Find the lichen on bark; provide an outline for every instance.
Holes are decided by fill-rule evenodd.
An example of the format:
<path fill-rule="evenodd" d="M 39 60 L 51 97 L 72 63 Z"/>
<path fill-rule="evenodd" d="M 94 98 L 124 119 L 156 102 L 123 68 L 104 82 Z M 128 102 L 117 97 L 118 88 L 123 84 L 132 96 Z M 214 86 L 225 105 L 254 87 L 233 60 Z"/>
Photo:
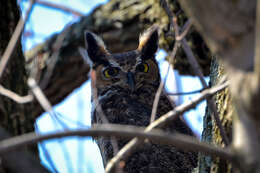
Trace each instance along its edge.
<path fill-rule="evenodd" d="M 217 93 L 214 97 L 217 107 L 218 114 L 226 132 L 229 140 L 231 141 L 232 137 L 232 119 L 233 109 L 231 97 L 230 93 L 228 88 L 227 88 L 221 92 Z M 206 113 L 204 117 L 203 127 L 204 127 L 202 135 L 202 141 L 210 143 L 217 146 L 224 147 L 223 139 L 222 138 L 219 129 L 216 124 L 213 118 L 212 121 L 212 109 L 211 111 L 208 106 L 206 109 Z M 199 159 L 199 173 L 220 173 L 224 172 L 227 173 L 231 172 L 232 168 L 230 163 L 219 158 L 214 158 L 200 154 Z M 210 77 L 210 85 L 212 86 L 216 85 L 224 74 L 223 66 L 218 62 L 216 58 L 213 58 L 211 65 L 210 72 L 211 70 Z"/>

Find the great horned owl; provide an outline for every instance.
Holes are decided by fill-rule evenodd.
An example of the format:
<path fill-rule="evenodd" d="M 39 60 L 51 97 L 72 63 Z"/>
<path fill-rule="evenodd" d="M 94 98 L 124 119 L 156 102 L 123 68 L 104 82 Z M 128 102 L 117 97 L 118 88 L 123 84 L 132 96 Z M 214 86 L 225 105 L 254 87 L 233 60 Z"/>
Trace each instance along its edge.
<path fill-rule="evenodd" d="M 96 34 L 89 32 L 85 33 L 86 48 L 88 56 L 88 62 L 91 62 L 91 70 L 93 109 L 92 123 L 104 123 L 102 116 L 109 121 L 109 123 L 145 126 L 149 125 L 154 98 L 161 80 L 158 65 L 155 59 L 155 55 L 158 48 L 158 27 L 152 27 L 141 35 L 138 48 L 132 51 L 116 54 L 112 54 L 108 52 L 102 40 Z M 150 142 L 146 142 L 133 153 L 128 159 L 124 168 L 124 172 L 163 173 L 183 173 L 190 172 L 197 165 L 197 153 L 185 152 L 168 145 L 158 145 Z M 104 164 L 113 157 L 113 151 L 110 139 L 98 138 L 97 142 L 101 150 Z M 179 119 L 170 123 L 163 129 L 170 133 L 178 132 L 190 135 L 193 134 L 188 127 Z M 162 93 L 159 102 L 156 119 L 169 111 L 173 109 L 173 105 L 164 93 Z M 120 139 L 118 142 L 119 149 L 123 147 L 128 141 Z M 100 105 L 101 110 L 98 110 L 97 103 Z M 95 97 L 98 101 L 94 102 Z"/>

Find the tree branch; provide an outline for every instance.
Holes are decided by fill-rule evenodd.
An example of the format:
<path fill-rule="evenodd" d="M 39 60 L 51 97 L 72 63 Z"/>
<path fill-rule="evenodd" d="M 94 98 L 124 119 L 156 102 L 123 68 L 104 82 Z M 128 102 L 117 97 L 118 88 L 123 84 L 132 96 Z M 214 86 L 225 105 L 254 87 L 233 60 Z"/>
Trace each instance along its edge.
<path fill-rule="evenodd" d="M 227 149 L 223 149 L 201 142 L 199 142 L 196 138 L 176 133 L 172 134 L 165 133 L 159 130 L 155 130 L 148 132 L 144 132 L 142 128 L 134 126 L 120 125 L 108 124 L 110 125 L 99 125 L 91 128 L 87 130 L 77 130 L 52 133 L 54 134 L 39 135 L 35 133 L 30 133 L 15 137 L 4 140 L 0 142 L 0 154 L 6 153 L 18 148 L 41 141 L 45 140 L 58 138 L 72 136 L 90 136 L 94 137 L 103 136 L 111 136 L 129 138 L 134 138 L 136 137 L 141 140 L 148 139 L 156 143 L 161 144 L 168 144 L 184 150 L 195 151 L 200 151 L 200 152 L 214 156 L 219 156 L 219 157 L 233 161 L 233 155 L 231 150 Z"/>
<path fill-rule="evenodd" d="M 31 95 L 21 96 L 5 88 L 1 85 L 0 86 L 0 95 L 6 96 L 7 97 L 20 104 L 22 104 L 30 102 L 33 100 L 33 96 Z"/>
<path fill-rule="evenodd" d="M 186 95 L 197 94 L 203 91 L 205 89 L 198 89 L 200 90 L 196 90 L 187 92 L 175 92 L 177 93 L 172 92 L 168 92 L 165 94 L 174 96 L 177 95 Z"/>
<path fill-rule="evenodd" d="M 63 11 L 67 13 L 71 13 L 71 14 L 81 17 L 85 15 L 81 13 L 80 12 L 73 9 L 59 4 L 55 4 L 50 2 L 40 0 L 36 0 L 36 3 L 40 5 L 56 9 Z"/>

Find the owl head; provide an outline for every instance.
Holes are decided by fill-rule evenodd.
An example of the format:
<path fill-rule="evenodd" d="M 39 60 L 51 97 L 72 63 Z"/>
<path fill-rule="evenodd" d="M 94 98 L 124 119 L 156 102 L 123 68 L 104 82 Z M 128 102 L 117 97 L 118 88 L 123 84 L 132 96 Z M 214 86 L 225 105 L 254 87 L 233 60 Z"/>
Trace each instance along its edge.
<path fill-rule="evenodd" d="M 118 88 L 126 90 L 133 94 L 141 88 L 148 85 L 157 86 L 159 85 L 160 79 L 158 65 L 155 59 L 155 54 L 158 48 L 158 27 L 153 26 L 141 35 L 139 41 L 139 45 L 136 50 L 120 53 L 113 54 L 108 51 L 102 39 L 93 33 L 89 31 L 85 32 L 85 40 L 87 56 L 84 57 L 91 66 L 91 73 L 92 87 L 95 87 L 98 91 L 98 93 L 103 93 L 112 88 Z"/>

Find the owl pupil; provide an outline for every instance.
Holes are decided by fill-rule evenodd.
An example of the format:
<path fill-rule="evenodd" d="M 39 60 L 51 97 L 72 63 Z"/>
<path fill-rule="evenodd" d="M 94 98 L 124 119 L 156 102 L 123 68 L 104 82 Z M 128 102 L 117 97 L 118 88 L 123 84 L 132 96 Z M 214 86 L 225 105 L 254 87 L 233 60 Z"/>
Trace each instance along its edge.
<path fill-rule="evenodd" d="M 137 70 L 140 71 L 144 71 L 145 69 L 144 65 L 142 64 L 141 64 L 137 66 Z"/>
<path fill-rule="evenodd" d="M 141 63 L 143 64 L 139 64 L 137 67 L 137 70 L 141 72 L 147 73 L 149 69 L 149 67 L 147 63 Z"/>
<path fill-rule="evenodd" d="M 111 77 L 112 76 L 116 74 L 116 70 L 114 68 L 110 68 L 109 70 L 108 68 L 108 73 Z"/>

